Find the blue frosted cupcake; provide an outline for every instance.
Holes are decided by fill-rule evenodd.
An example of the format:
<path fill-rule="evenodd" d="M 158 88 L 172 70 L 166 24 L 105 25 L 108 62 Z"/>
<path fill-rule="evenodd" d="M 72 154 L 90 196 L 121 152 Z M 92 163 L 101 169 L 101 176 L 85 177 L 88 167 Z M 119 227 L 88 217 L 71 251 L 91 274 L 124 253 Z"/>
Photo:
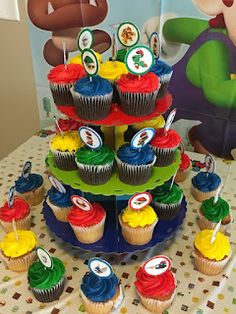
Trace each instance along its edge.
<path fill-rule="evenodd" d="M 197 175 L 192 178 L 192 194 L 195 199 L 200 202 L 204 202 L 203 201 L 215 196 L 216 192 L 218 188 L 221 184 L 221 180 L 219 176 L 217 174 L 213 173 L 203 172 L 199 172 Z"/>
<path fill-rule="evenodd" d="M 157 98 L 162 98 L 166 93 L 168 88 L 169 82 L 172 76 L 173 72 L 172 67 L 167 64 L 164 62 L 156 58 L 155 63 L 152 68 L 151 71 L 152 72 L 158 76 L 160 81 L 160 87 L 158 93 Z"/>
<path fill-rule="evenodd" d="M 153 152 L 149 145 L 144 146 L 143 148 L 137 149 L 132 148 L 129 144 L 123 144 L 118 150 L 116 155 L 116 159 L 118 170 L 118 175 L 120 180 L 126 184 L 139 185 L 146 183 L 150 177 L 152 169 L 156 161 L 156 157 Z"/>
<path fill-rule="evenodd" d="M 41 175 L 37 174 L 31 174 L 26 178 L 25 178 L 21 176 L 15 181 L 15 189 L 18 195 L 24 198 L 31 206 L 35 206 L 39 204 L 43 201 L 45 191 L 43 178 Z"/>
<path fill-rule="evenodd" d="M 99 120 L 104 118 L 109 115 L 111 107 L 113 94 L 113 89 L 111 84 L 108 80 L 104 79 L 99 76 L 94 76 L 91 82 L 89 77 L 82 78 L 82 79 L 77 81 L 75 85 L 71 90 L 72 95 L 76 108 L 78 116 L 83 119 L 88 120 Z"/>

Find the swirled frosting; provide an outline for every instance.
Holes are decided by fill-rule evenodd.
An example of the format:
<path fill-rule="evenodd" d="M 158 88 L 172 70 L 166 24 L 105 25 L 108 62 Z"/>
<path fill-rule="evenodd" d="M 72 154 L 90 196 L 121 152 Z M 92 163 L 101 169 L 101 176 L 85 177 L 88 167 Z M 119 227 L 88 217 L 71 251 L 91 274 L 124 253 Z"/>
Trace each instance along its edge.
<path fill-rule="evenodd" d="M 112 82 L 113 82 L 119 79 L 122 74 L 127 74 L 128 72 L 128 70 L 125 64 L 121 62 L 117 61 L 106 61 L 105 63 L 101 64 L 99 74 L 99 76 Z"/>
<path fill-rule="evenodd" d="M 22 198 L 15 196 L 14 199 L 14 203 L 12 207 L 10 207 L 8 206 L 8 202 L 5 203 L 3 207 L 0 208 L 0 220 L 7 222 L 11 222 L 14 218 L 16 221 L 25 218 L 30 212 L 30 208 L 28 203 Z"/>
<path fill-rule="evenodd" d="M 86 74 L 85 70 L 84 70 L 83 66 L 82 66 L 78 64 L 68 64 L 65 69 L 65 65 L 63 64 L 62 64 L 55 67 L 49 72 L 48 76 L 48 80 L 53 83 L 59 83 L 66 84 L 73 83 L 78 80 L 85 76 Z"/>
<path fill-rule="evenodd" d="M 83 164 L 90 165 L 102 165 L 111 164 L 114 160 L 114 153 L 107 145 L 103 145 L 100 149 L 93 150 L 86 146 L 83 147 L 76 152 L 76 161 Z"/>
<path fill-rule="evenodd" d="M 37 243 L 36 235 L 31 231 L 21 230 L 17 230 L 18 237 L 18 241 L 16 238 L 14 232 L 7 233 L 3 240 L 0 244 L 0 247 L 4 255 L 8 257 L 15 258 L 22 256 L 30 252 L 36 247 Z"/>
<path fill-rule="evenodd" d="M 68 64 L 78 64 L 82 65 L 82 57 L 81 53 L 73 57 L 69 60 Z M 96 52 L 95 53 L 96 55 L 99 63 L 103 62 L 102 61 L 102 55 Z"/>
<path fill-rule="evenodd" d="M 75 131 L 72 131 L 64 133 L 64 136 L 60 133 L 54 136 L 50 144 L 50 149 L 54 150 L 58 150 L 64 152 L 68 151 L 69 152 L 74 152 L 82 146 L 83 146 L 83 143 L 80 138 L 77 132 Z"/>
<path fill-rule="evenodd" d="M 106 214 L 105 210 L 103 209 L 101 205 L 97 203 L 93 203 L 92 205 L 93 209 L 88 211 L 82 210 L 75 206 L 71 209 L 68 215 L 68 220 L 72 225 L 82 227 L 87 227 L 98 224 L 103 219 Z"/>
<path fill-rule="evenodd" d="M 90 273 L 85 274 L 85 275 L 82 280 L 81 289 L 85 296 L 90 300 L 94 302 L 105 302 L 112 299 L 115 295 L 118 288 L 119 281 L 115 274 L 110 278 L 106 279 L 102 279 L 90 272 Z"/>
<path fill-rule="evenodd" d="M 157 219 L 157 215 L 153 208 L 150 206 L 148 206 L 141 210 L 134 210 L 128 207 L 123 210 L 121 216 L 121 218 L 123 222 L 128 224 L 129 226 L 134 228 L 139 227 L 145 227 L 145 226 L 153 224 L 156 220 Z"/>
<path fill-rule="evenodd" d="M 158 59 L 155 59 L 155 63 L 151 69 L 150 71 L 154 73 L 159 77 L 161 77 L 163 75 L 169 74 L 173 72 L 172 67 L 167 64 L 164 62 Z"/>
<path fill-rule="evenodd" d="M 127 49 L 121 49 L 117 51 L 117 53 L 116 60 L 124 63 L 125 58 L 127 53 Z"/>
<path fill-rule="evenodd" d="M 88 97 L 97 96 L 103 96 L 112 93 L 113 89 L 111 83 L 107 80 L 98 76 L 94 76 L 96 77 L 93 77 L 91 82 L 89 77 L 82 78 L 82 79 L 77 81 L 74 87 L 74 91 Z"/>
<path fill-rule="evenodd" d="M 153 138 L 150 143 L 151 146 L 159 148 L 174 148 L 178 146 L 182 140 L 180 136 L 176 131 L 171 129 L 165 134 L 164 133 L 164 129 L 158 129 L 155 134 Z"/>
<path fill-rule="evenodd" d="M 200 253 L 205 257 L 211 259 L 209 260 L 214 260 L 218 261 L 222 260 L 227 256 L 229 256 L 231 250 L 229 240 L 225 235 L 220 232 L 217 233 L 215 241 L 211 244 L 211 240 L 214 230 L 209 230 L 205 229 L 198 233 L 195 238 L 194 243 L 195 246 Z"/>
<path fill-rule="evenodd" d="M 201 206 L 200 210 L 203 215 L 209 220 L 213 222 L 217 223 L 221 220 L 222 220 L 229 215 L 229 211 L 230 211 L 229 205 L 226 201 L 219 197 L 218 201 L 214 204 L 214 197 L 204 201 Z"/>
<path fill-rule="evenodd" d="M 61 117 L 58 121 L 58 123 L 60 127 L 60 128 L 63 132 L 72 131 L 78 131 L 78 130 L 83 124 L 80 122 L 69 119 L 61 119 Z M 60 132 L 60 131 L 57 126 L 56 124 L 56 131 L 59 132 Z"/>
<path fill-rule="evenodd" d="M 49 289 L 56 285 L 64 277 L 65 273 L 65 268 L 61 260 L 55 257 L 51 257 L 53 266 L 50 270 L 50 268 L 45 268 L 43 264 L 39 261 L 37 261 L 30 266 L 28 270 L 28 277 L 29 285 L 31 288 L 40 289 Z"/>
<path fill-rule="evenodd" d="M 172 189 L 170 191 L 170 185 L 169 183 L 165 183 L 161 186 L 156 187 L 153 191 L 151 191 L 152 198 L 153 196 L 153 201 L 158 203 L 165 204 L 173 204 L 177 203 L 182 200 L 183 194 L 183 193 L 181 189 L 178 185 L 174 184 L 173 185 Z"/>
<path fill-rule="evenodd" d="M 30 174 L 28 178 L 23 178 L 21 175 L 15 182 L 15 188 L 18 193 L 23 193 L 31 191 L 40 187 L 43 183 L 43 178 L 41 175 L 37 174 Z"/>
<path fill-rule="evenodd" d="M 142 122 L 134 124 L 133 126 L 136 130 L 140 130 L 147 127 L 151 127 L 155 129 L 163 128 L 165 124 L 165 121 L 162 115 L 161 115 L 157 117 L 152 119 L 152 120 Z"/>
<path fill-rule="evenodd" d="M 173 273 L 169 270 L 162 274 L 158 276 L 153 276 L 148 274 L 144 271 L 143 267 L 140 267 L 136 274 L 136 278 L 135 285 L 138 292 L 143 296 L 147 298 L 162 299 L 164 299 L 170 296 L 174 291 L 176 287 L 175 283 L 175 279 Z"/>
<path fill-rule="evenodd" d="M 180 170 L 184 170 L 188 169 L 191 165 L 191 161 L 187 154 L 183 153 L 181 155 L 181 163 L 179 167 Z"/>
<path fill-rule="evenodd" d="M 147 145 L 139 149 L 135 149 L 133 148 L 128 144 L 124 144 L 118 149 L 117 153 L 117 157 L 123 162 L 133 165 L 146 165 L 152 163 L 154 159 L 154 155 L 152 150 L 149 145 Z"/>
<path fill-rule="evenodd" d="M 217 189 L 221 183 L 221 181 L 220 177 L 216 174 L 215 173 L 199 172 L 197 175 L 192 178 L 192 183 L 194 187 L 203 192 L 208 192 L 213 191 Z"/>
<path fill-rule="evenodd" d="M 57 206 L 62 207 L 69 207 L 73 206 L 73 204 L 70 198 L 71 198 L 71 196 L 75 194 L 75 191 L 71 188 L 68 186 L 66 187 L 64 186 L 66 190 L 66 193 L 62 193 L 58 191 L 55 187 L 52 186 L 50 190 L 48 192 L 48 196 L 51 203 Z"/>
<path fill-rule="evenodd" d="M 119 89 L 124 93 L 151 93 L 157 90 L 159 85 L 159 81 L 157 76 L 151 72 L 148 73 L 143 75 L 139 77 L 138 75 L 134 75 L 130 73 L 122 75 L 119 80 L 115 81 Z"/>

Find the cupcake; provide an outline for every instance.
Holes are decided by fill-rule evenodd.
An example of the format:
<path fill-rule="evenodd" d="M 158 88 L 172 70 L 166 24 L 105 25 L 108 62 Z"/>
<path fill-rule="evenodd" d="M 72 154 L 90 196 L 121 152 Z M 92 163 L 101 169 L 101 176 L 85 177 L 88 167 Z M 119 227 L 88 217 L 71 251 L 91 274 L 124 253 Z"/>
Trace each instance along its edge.
<path fill-rule="evenodd" d="M 221 183 L 221 179 L 220 178 L 217 174 L 213 173 L 205 172 L 199 172 L 197 175 L 192 178 L 192 187 L 191 191 L 193 196 L 197 201 L 201 202 L 214 196 L 215 196 L 216 192 L 219 187 Z"/>
<path fill-rule="evenodd" d="M 133 116 L 145 116 L 153 112 L 155 108 L 155 103 L 158 90 L 159 86 L 159 82 L 157 76 L 150 72 L 146 74 L 141 76 L 130 74 L 123 74 L 120 78 L 116 83 L 120 98 L 121 106 L 122 110 L 127 114 Z"/>
<path fill-rule="evenodd" d="M 174 130 L 170 129 L 165 134 L 164 129 L 157 129 L 155 135 L 151 141 L 150 144 L 156 157 L 156 161 L 155 166 L 159 167 L 157 166 L 163 167 L 172 164 L 175 159 L 176 153 L 177 150 L 179 145 L 182 140 L 178 133 Z"/>
<path fill-rule="evenodd" d="M 159 313 L 164 313 L 165 310 L 169 308 L 175 296 L 176 283 L 174 275 L 169 268 L 160 275 L 153 275 L 144 270 L 145 264 L 139 268 L 136 274 L 136 279 L 135 283 L 136 291 L 141 300 L 142 305 L 150 312 Z M 151 259 L 150 261 L 155 258 L 158 258 L 158 256 Z"/>
<path fill-rule="evenodd" d="M 221 232 L 225 232 L 231 221 L 230 209 L 229 205 L 226 201 L 219 197 L 217 202 L 215 204 L 214 201 L 214 197 L 211 198 L 206 200 L 204 200 L 198 212 L 198 224 L 201 230 L 206 229 L 215 229 L 215 228 L 217 224 L 221 219 L 221 225 L 220 230 Z"/>
<path fill-rule="evenodd" d="M 159 77 L 160 85 L 160 89 L 159 89 L 157 97 L 160 98 L 164 97 L 167 91 L 170 79 L 171 79 L 173 72 L 172 67 L 167 64 L 164 62 L 158 59 L 155 59 L 155 63 L 150 71 L 157 75 L 158 79 Z"/>
<path fill-rule="evenodd" d="M 158 221 L 157 215 L 152 207 L 149 205 L 140 210 L 136 210 L 132 209 L 128 206 L 120 213 L 119 218 L 122 234 L 125 240 L 129 243 L 133 245 L 144 245 L 148 243 L 152 238 L 155 227 Z"/>
<path fill-rule="evenodd" d="M 75 153 L 83 144 L 79 137 L 78 133 L 75 131 L 69 131 L 71 132 L 67 132 L 63 135 L 60 133 L 54 136 L 50 144 L 50 151 L 51 151 L 53 155 L 54 161 L 57 167 L 62 170 L 73 170 L 77 169 L 77 166 L 75 162 Z"/>
<path fill-rule="evenodd" d="M 13 229 L 12 222 L 14 218 L 16 224 L 16 228 L 22 230 L 29 230 L 31 227 L 31 212 L 29 204 L 22 198 L 15 196 L 14 198 L 14 202 L 12 206 L 13 207 L 9 207 L 8 202 L 5 203 L 3 207 L 0 208 L 0 222 L 3 228 L 6 232 L 10 232 L 14 230 Z"/>
<path fill-rule="evenodd" d="M 183 196 L 183 192 L 179 186 L 175 184 L 174 183 L 172 187 L 170 190 L 170 185 L 169 183 L 165 183 L 161 186 L 159 186 L 152 190 L 151 193 L 153 200 L 153 206 L 160 220 L 169 220 L 174 219 L 177 215 L 179 211 L 182 202 Z"/>
<path fill-rule="evenodd" d="M 214 230 L 210 230 L 206 229 L 199 232 L 196 236 L 194 242 L 194 250 L 193 255 L 196 268 L 202 273 L 208 275 L 216 275 L 220 273 L 224 268 L 229 260 L 231 256 L 231 250 L 229 240 L 225 235 L 220 232 L 217 233 L 215 241 L 211 244 L 211 240 Z"/>
<path fill-rule="evenodd" d="M 82 55 L 81 53 L 73 57 L 69 60 L 68 64 L 78 64 L 82 65 L 83 64 L 82 59 Z M 102 63 L 102 55 L 96 52 L 95 53 L 99 63 Z"/>
<path fill-rule="evenodd" d="M 149 127 L 154 128 L 156 130 L 164 127 L 165 125 L 165 121 L 162 115 L 156 117 L 151 120 L 138 123 L 134 124 L 133 123 L 133 128 L 138 131 L 144 128 Z"/>
<path fill-rule="evenodd" d="M 68 215 L 68 221 L 73 230 L 76 237 L 81 243 L 86 243 L 86 244 L 98 242 L 103 236 L 106 216 L 106 212 L 99 203 L 92 203 L 92 209 L 87 211 L 81 209 L 76 206 L 72 208 Z"/>
<path fill-rule="evenodd" d="M 28 269 L 28 279 L 29 287 L 36 299 L 41 302 L 46 303 L 54 301 L 59 299 L 59 298 L 63 292 L 65 283 L 65 267 L 60 259 L 55 257 L 51 257 L 53 265 L 52 268 L 47 268 L 39 261 L 34 262 Z"/>
<path fill-rule="evenodd" d="M 78 116 L 83 119 L 88 120 L 99 120 L 104 118 L 108 116 L 110 112 L 112 102 L 113 92 L 112 86 L 110 82 L 98 76 L 94 76 L 91 81 L 89 77 L 83 78 L 77 81 L 75 85 L 71 90 Z"/>
<path fill-rule="evenodd" d="M 145 146 L 139 149 L 132 148 L 129 144 L 123 144 L 118 150 L 115 158 L 116 158 L 119 179 L 123 182 L 127 184 L 136 185 L 140 185 L 146 183 L 149 179 L 151 175 L 152 169 L 155 163 L 156 159 L 149 145 L 145 145 Z"/>
<path fill-rule="evenodd" d="M 31 231 L 21 230 L 17 230 L 18 240 L 15 234 L 16 233 L 12 232 L 6 234 L 3 240 L 0 244 L 0 257 L 10 270 L 18 272 L 26 271 L 31 264 L 36 260 L 36 254 L 35 250 L 37 243 L 36 235 Z"/>
<path fill-rule="evenodd" d="M 191 161 L 187 154 L 183 153 L 181 155 L 181 163 L 178 170 L 175 178 L 175 182 L 182 182 L 186 180 L 190 173 L 191 169 Z"/>
<path fill-rule="evenodd" d="M 58 124 L 61 130 L 61 131 L 59 130 L 57 124 L 56 127 L 56 132 L 59 133 L 59 132 L 78 131 L 78 130 L 83 124 L 83 123 L 69 119 L 61 119 L 61 117 L 58 121 Z"/>
<path fill-rule="evenodd" d="M 64 106 L 69 105 L 69 106 L 73 105 L 73 98 L 72 98 L 70 90 L 76 81 L 87 75 L 86 74 L 85 71 L 82 65 L 76 64 L 69 64 L 65 66 L 66 65 L 62 64 L 57 66 L 50 71 L 48 75 L 49 84 L 55 104 L 58 105 L 62 105 Z"/>
<path fill-rule="evenodd" d="M 35 206 L 39 204 L 43 201 L 45 192 L 43 177 L 41 175 L 37 174 L 29 174 L 29 175 L 26 179 L 22 176 L 20 176 L 15 182 L 15 189 L 18 195 L 26 200 L 31 206 Z"/>
<path fill-rule="evenodd" d="M 94 185 L 98 185 L 106 183 L 112 175 L 113 166 L 114 162 L 114 153 L 107 145 L 103 145 L 103 146 L 97 149 L 92 149 L 86 146 L 79 149 L 76 153 L 75 160 L 77 164 L 78 169 L 81 180 L 88 184 Z"/>

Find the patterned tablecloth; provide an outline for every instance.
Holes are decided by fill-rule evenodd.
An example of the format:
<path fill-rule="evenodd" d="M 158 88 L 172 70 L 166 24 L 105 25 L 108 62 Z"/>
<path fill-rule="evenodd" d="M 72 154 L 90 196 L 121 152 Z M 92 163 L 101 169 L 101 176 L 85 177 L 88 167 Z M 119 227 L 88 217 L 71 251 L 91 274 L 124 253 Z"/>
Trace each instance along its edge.
<path fill-rule="evenodd" d="M 161 247 L 157 247 L 141 253 L 118 256 L 98 255 L 108 260 L 112 264 L 116 274 L 120 277 L 125 294 L 125 298 L 117 313 L 143 314 L 148 313 L 141 305 L 135 291 L 134 284 L 136 270 L 142 262 L 157 254 L 164 254 L 171 257 L 178 284 L 176 297 L 172 306 L 165 314 L 194 313 L 200 314 L 213 313 L 221 314 L 226 313 L 236 313 L 236 260 L 235 256 L 236 228 L 234 223 L 230 231 L 231 243 L 233 254 L 230 262 L 223 273 L 217 276 L 209 277 L 194 270 L 193 261 L 191 256 L 194 236 L 199 230 L 196 221 L 196 211 L 199 205 L 190 194 L 190 178 L 181 184 L 188 202 L 188 208 L 187 215 L 182 226 L 175 236 Z M 49 304 L 42 304 L 36 300 L 28 289 L 26 273 L 15 273 L 5 268 L 4 264 L 0 262 L 0 314 L 16 313 L 20 314 L 43 313 L 68 313 L 73 314 L 85 312 L 79 293 L 80 280 L 87 270 L 87 260 L 95 255 L 93 254 L 74 249 L 57 238 L 48 229 L 44 221 L 42 213 L 42 204 L 33 208 L 33 220 L 32 229 L 38 236 L 39 244 L 47 249 L 52 255 L 60 258 L 65 263 L 67 280 L 65 290 L 60 300 Z M 5 199 L 9 188 L 20 174 L 25 161 L 30 159 L 33 163 L 33 171 L 44 175 L 47 190 L 50 186 L 45 171 L 44 159 L 48 150 L 48 145 L 51 137 L 41 133 L 31 138 L 0 162 L 0 192 L 1 206 Z M 217 159 L 217 172 L 222 178 L 224 185 L 222 196 L 230 203 L 233 215 L 236 216 L 236 162 L 229 162 Z M 204 156 L 193 153 L 188 153 L 193 160 L 204 161 Z M 0 238 L 4 237 L 4 233 L 1 229 Z"/>

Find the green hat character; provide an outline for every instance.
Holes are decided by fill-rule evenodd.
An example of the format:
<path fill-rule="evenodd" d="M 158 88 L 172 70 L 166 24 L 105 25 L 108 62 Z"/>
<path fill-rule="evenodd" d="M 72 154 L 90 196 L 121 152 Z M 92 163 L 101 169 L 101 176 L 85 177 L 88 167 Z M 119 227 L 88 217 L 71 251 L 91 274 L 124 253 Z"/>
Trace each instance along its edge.
<path fill-rule="evenodd" d="M 95 68 L 95 64 L 93 59 L 89 56 L 86 56 L 84 61 L 88 69 L 93 70 Z"/>

